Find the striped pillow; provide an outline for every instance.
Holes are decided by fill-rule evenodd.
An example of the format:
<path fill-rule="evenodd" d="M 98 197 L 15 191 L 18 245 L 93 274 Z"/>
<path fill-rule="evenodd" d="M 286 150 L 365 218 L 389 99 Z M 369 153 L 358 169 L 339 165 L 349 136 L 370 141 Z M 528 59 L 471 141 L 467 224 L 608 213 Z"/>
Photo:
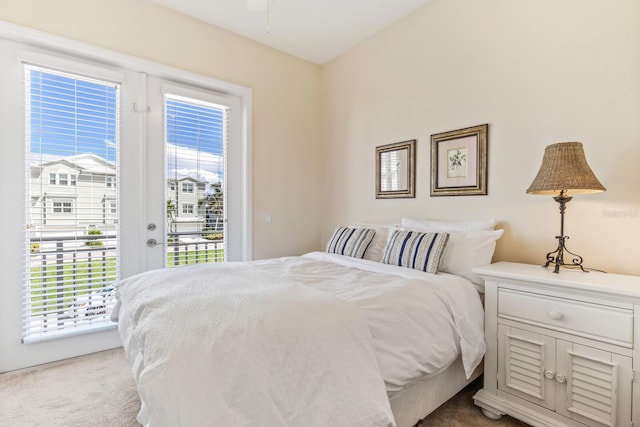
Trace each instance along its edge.
<path fill-rule="evenodd" d="M 375 230 L 368 228 L 360 228 L 338 227 L 329 241 L 326 248 L 326 252 L 349 256 L 359 258 L 363 258 L 366 250 L 370 244 L 375 234 Z"/>
<path fill-rule="evenodd" d="M 406 231 L 397 230 L 393 232 L 387 243 L 382 263 L 415 269 L 436 274 L 446 245 L 449 238 L 449 234 L 444 232 L 428 232 Z"/>

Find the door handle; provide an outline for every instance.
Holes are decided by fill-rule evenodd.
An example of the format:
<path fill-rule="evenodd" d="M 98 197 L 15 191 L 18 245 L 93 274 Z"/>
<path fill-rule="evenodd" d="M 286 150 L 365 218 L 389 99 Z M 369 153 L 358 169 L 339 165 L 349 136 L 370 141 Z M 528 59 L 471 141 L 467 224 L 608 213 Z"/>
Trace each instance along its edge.
<path fill-rule="evenodd" d="M 155 239 L 152 238 L 147 240 L 146 245 L 151 248 L 159 245 L 164 245 L 164 243 L 160 243 Z"/>

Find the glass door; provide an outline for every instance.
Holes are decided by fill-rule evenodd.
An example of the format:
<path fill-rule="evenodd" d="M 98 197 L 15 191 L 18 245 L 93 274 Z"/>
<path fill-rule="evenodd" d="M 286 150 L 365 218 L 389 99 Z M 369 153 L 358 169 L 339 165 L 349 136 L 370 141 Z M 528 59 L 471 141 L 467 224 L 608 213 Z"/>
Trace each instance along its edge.
<path fill-rule="evenodd" d="M 23 342 L 44 340 L 112 326 L 109 315 L 114 306 L 113 283 L 119 277 L 118 202 L 118 166 L 120 84 L 25 64 L 26 169 L 28 167 L 26 219 L 28 254 L 26 258 L 25 287 L 23 301 Z"/>
<path fill-rule="evenodd" d="M 226 127 L 228 107 L 196 99 L 165 93 L 163 101 L 164 115 L 166 166 L 166 236 L 167 258 L 166 263 L 169 267 L 195 263 L 220 262 L 225 260 L 225 167 L 225 160 L 227 136 Z"/>
<path fill-rule="evenodd" d="M 242 168 L 234 167 L 234 150 L 238 152 L 239 141 L 232 139 L 234 122 L 238 120 L 239 112 L 234 111 L 238 99 L 193 86 L 180 85 L 150 76 L 146 78 L 149 107 L 147 127 L 148 139 L 146 158 L 147 180 L 150 184 L 146 188 L 147 210 L 148 247 L 147 268 L 174 267 L 182 265 L 245 259 L 243 252 L 243 215 L 229 215 L 244 210 L 239 183 L 244 182 Z"/>

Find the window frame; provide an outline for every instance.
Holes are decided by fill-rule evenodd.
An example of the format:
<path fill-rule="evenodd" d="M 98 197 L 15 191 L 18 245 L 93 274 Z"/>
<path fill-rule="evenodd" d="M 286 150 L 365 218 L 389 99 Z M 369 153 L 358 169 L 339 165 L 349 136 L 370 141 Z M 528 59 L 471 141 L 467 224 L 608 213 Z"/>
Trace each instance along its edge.
<path fill-rule="evenodd" d="M 182 182 L 181 185 L 181 193 L 184 194 L 194 194 L 195 192 L 195 186 L 193 182 Z"/>
<path fill-rule="evenodd" d="M 70 198 L 58 197 L 47 198 L 48 211 L 50 215 L 65 215 L 63 216 L 72 215 L 75 213 L 75 206 L 74 199 Z M 69 211 L 65 211 L 65 205 L 68 205 L 67 210 Z M 59 212 L 55 210 L 59 208 Z M 59 205 L 58 207 L 55 205 Z"/>
<path fill-rule="evenodd" d="M 69 173 L 52 172 L 48 172 L 49 176 L 49 185 L 64 186 L 77 186 L 77 174 Z M 65 184 L 63 183 L 62 178 L 63 174 L 66 178 Z"/>
<path fill-rule="evenodd" d="M 194 203 L 188 203 L 184 202 L 186 203 L 181 203 L 182 207 L 182 211 L 181 209 L 183 215 L 194 215 L 195 210 L 194 209 Z"/>

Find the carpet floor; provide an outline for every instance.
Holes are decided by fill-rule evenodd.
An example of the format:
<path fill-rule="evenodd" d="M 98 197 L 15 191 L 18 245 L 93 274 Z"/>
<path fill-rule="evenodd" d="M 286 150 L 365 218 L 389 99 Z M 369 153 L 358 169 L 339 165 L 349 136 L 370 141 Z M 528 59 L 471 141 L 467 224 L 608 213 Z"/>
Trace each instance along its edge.
<path fill-rule="evenodd" d="M 119 348 L 24 370 L 0 374 L 0 427 L 52 427 L 56 426 L 73 427 L 95 426 L 100 427 L 137 427 L 136 417 L 140 403 L 123 350 Z M 523 427 L 525 424 L 506 416 L 496 421 L 485 418 L 473 403 L 472 396 L 482 386 L 477 380 L 425 419 L 419 427 L 432 426 L 461 427 L 473 426 L 482 427 Z"/>

